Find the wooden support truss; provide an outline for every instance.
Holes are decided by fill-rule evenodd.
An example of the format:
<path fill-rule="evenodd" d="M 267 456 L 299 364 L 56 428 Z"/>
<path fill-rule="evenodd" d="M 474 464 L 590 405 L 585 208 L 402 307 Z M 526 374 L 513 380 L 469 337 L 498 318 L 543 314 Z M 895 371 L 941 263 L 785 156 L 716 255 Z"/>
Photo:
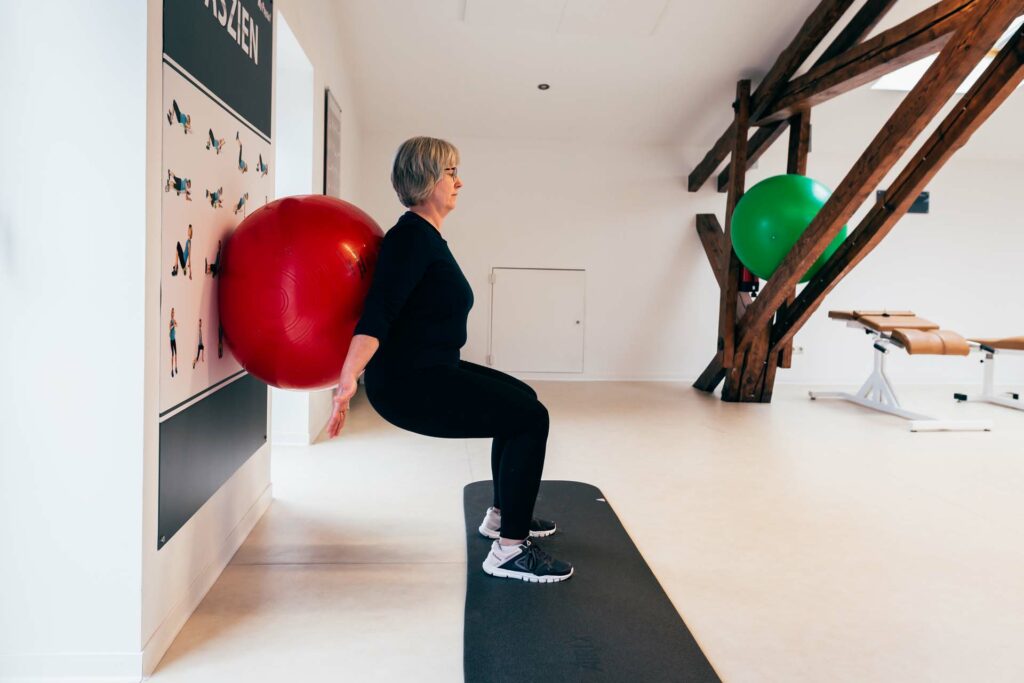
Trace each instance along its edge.
<path fill-rule="evenodd" d="M 708 214 L 698 216 L 697 227 L 721 288 L 718 350 L 694 386 L 709 393 L 724 379 L 723 400 L 767 402 L 771 399 L 776 367 L 790 367 L 793 336 L 832 288 L 883 239 L 936 172 L 1021 82 L 1024 59 L 1024 29 L 1018 30 L 983 75 L 921 148 L 885 194 L 798 297 L 794 286 L 952 96 L 1014 18 L 1024 12 L 1024 0 L 944 0 L 912 18 L 864 42 L 860 42 L 895 0 L 868 0 L 807 73 L 795 79 L 789 79 L 851 4 L 823 0 L 752 96 L 748 84 L 738 84 L 734 121 L 690 175 L 689 188 L 697 190 L 729 155 L 725 230 Z M 755 301 L 738 297 L 739 265 L 730 244 L 731 214 L 744 189 L 744 176 L 749 164 L 788 128 L 790 133 L 787 172 L 805 174 L 810 146 L 810 107 L 938 50 L 938 57 L 879 132 L 785 258 Z M 750 122 L 763 126 L 748 140 Z"/>
<path fill-rule="evenodd" d="M 887 234 L 945 162 L 951 157 L 1024 80 L 1024 28 L 1018 30 L 963 99 L 962 105 L 948 115 L 888 190 L 883 200 L 878 202 L 805 288 L 791 307 L 777 316 L 772 335 L 772 350 L 782 349 L 822 302 L 824 298 Z"/>

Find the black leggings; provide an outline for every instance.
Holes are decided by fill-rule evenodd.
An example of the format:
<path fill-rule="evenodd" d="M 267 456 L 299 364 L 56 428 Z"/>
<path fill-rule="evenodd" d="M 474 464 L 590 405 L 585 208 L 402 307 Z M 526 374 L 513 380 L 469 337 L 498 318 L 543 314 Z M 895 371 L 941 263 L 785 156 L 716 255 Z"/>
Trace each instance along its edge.
<path fill-rule="evenodd" d="M 510 539 L 527 538 L 543 468 L 549 425 L 548 412 L 528 385 L 504 373 L 461 360 L 458 365 L 394 372 L 371 369 L 366 376 L 367 397 L 376 411 L 389 422 L 403 429 L 428 436 L 444 438 L 492 438 L 491 464 L 494 483 L 494 506 L 502 511 L 501 536 Z"/>

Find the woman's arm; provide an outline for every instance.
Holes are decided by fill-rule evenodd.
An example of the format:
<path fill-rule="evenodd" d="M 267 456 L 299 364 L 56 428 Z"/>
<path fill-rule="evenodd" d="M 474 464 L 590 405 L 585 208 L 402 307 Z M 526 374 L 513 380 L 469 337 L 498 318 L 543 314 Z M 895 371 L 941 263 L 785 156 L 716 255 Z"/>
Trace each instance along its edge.
<path fill-rule="evenodd" d="M 423 235 L 418 231 L 395 227 L 383 238 L 371 284 L 344 363 L 334 401 L 335 407 L 327 428 L 330 438 L 336 436 L 343 427 L 351 398 L 356 392 L 356 380 L 378 348 L 387 338 L 391 328 L 414 289 L 425 273 L 430 261 L 429 245 L 424 244 Z"/>
<path fill-rule="evenodd" d="M 350 401 L 357 389 L 357 379 L 379 347 L 379 339 L 368 335 L 357 334 L 352 339 L 339 379 L 339 385 L 334 398 L 334 410 L 327 426 L 327 433 L 330 438 L 334 438 L 343 428 L 349 407 Z"/>
<path fill-rule="evenodd" d="M 372 357 L 379 347 L 379 340 L 374 337 L 362 334 L 357 334 L 352 339 L 341 373 L 340 382 L 350 379 L 355 380 L 361 374 Z"/>

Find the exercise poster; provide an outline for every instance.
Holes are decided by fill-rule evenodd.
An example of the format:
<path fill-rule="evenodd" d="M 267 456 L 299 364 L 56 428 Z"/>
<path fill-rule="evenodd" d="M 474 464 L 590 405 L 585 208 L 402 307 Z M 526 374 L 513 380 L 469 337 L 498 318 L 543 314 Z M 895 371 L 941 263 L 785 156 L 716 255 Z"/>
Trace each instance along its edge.
<path fill-rule="evenodd" d="M 162 124 L 163 193 L 162 210 L 161 306 L 162 328 L 160 414 L 177 409 L 242 370 L 224 343 L 217 307 L 217 281 L 224 242 L 244 217 L 273 198 L 273 161 L 271 137 L 272 14 L 268 0 L 165 0 Z"/>
<path fill-rule="evenodd" d="M 266 386 L 248 376 L 232 356 L 221 327 L 216 297 L 224 247 L 234 229 L 246 216 L 273 198 L 274 164 L 272 140 L 273 0 L 163 0 L 162 107 L 158 114 L 162 133 L 162 161 L 160 339 L 160 500 L 158 548 L 162 546 L 266 439 Z"/>

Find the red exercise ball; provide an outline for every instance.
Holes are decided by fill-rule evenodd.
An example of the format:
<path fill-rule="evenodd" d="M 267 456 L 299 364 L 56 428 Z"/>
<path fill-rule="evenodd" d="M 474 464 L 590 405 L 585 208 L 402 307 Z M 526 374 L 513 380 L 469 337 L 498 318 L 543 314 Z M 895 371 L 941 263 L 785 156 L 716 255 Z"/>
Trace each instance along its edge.
<path fill-rule="evenodd" d="M 219 312 L 225 340 L 240 364 L 252 375 L 278 388 L 311 390 L 336 384 L 356 325 L 360 318 L 384 233 L 372 218 L 352 204 L 327 196 L 309 195 L 281 198 L 262 207 L 242 221 L 224 245 L 219 280 Z"/>

